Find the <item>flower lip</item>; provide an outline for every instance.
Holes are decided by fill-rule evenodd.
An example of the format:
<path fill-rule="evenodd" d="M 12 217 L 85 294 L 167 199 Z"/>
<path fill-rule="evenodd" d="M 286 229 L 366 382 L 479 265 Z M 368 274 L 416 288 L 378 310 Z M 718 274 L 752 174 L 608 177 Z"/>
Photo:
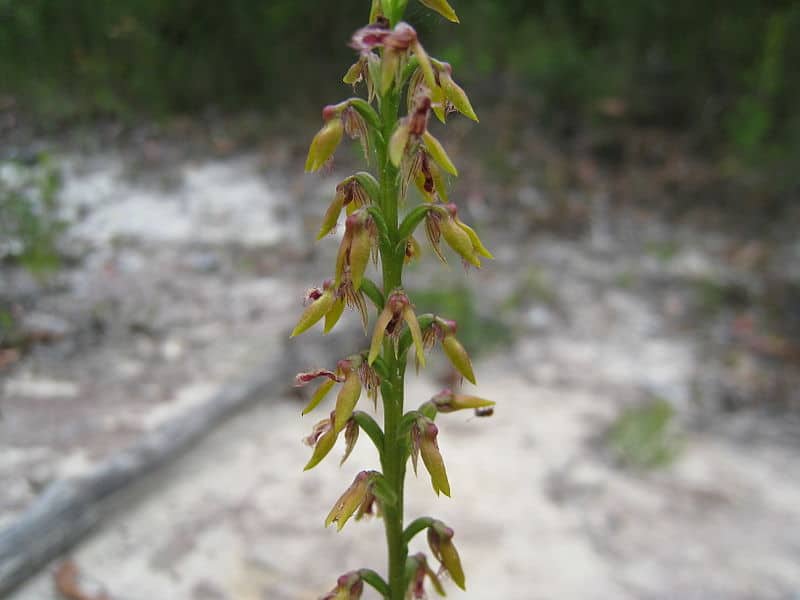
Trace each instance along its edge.
<path fill-rule="evenodd" d="M 409 120 L 408 129 L 410 135 L 421 136 L 426 131 L 431 107 L 431 98 L 427 95 L 422 95 L 417 102 L 415 109 Z"/>
<path fill-rule="evenodd" d="M 400 291 L 394 291 L 390 296 L 387 302 L 387 305 L 393 313 L 400 313 L 405 307 L 409 305 L 409 300 L 407 296 L 404 292 Z"/>
<path fill-rule="evenodd" d="M 298 373 L 295 377 L 295 387 L 301 387 L 314 380 L 321 377 L 326 377 L 332 381 L 337 382 L 342 382 L 343 378 L 338 376 L 337 374 L 329 370 L 323 369 L 318 369 L 311 371 Z"/>
<path fill-rule="evenodd" d="M 405 22 L 398 23 L 393 30 L 388 29 L 388 21 L 375 21 L 377 22 L 357 30 L 352 37 L 350 47 L 362 53 L 367 53 L 378 47 L 385 47 L 397 51 L 405 51 L 417 42 L 418 38 L 417 34 L 413 27 Z"/>
<path fill-rule="evenodd" d="M 353 35 L 349 46 L 362 53 L 367 53 L 374 49 L 383 45 L 385 39 L 392 33 L 388 26 L 388 22 L 375 21 L 376 23 L 371 24 L 356 31 Z"/>

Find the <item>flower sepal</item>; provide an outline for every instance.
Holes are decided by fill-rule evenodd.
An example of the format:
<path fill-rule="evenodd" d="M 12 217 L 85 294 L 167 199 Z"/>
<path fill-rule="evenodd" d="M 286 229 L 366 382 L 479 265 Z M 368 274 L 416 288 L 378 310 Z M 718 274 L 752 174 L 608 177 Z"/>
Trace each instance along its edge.
<path fill-rule="evenodd" d="M 374 482 L 380 473 L 373 471 L 363 471 L 357 474 L 352 484 L 342 495 L 336 502 L 326 518 L 325 525 L 327 527 L 336 522 L 337 531 L 341 531 L 345 524 L 362 505 L 372 497 L 372 502 L 374 502 L 374 496 L 372 490 Z"/>
<path fill-rule="evenodd" d="M 432 420 L 420 414 L 410 432 L 412 466 L 416 475 L 418 458 L 420 453 L 425 466 L 430 476 L 433 489 L 437 496 L 441 493 L 449 497 L 451 496 L 450 487 L 442 457 L 437 443 L 438 428 Z"/>
<path fill-rule="evenodd" d="M 428 541 L 431 551 L 436 559 L 440 562 L 442 569 L 448 573 L 455 584 L 464 591 L 465 589 L 465 578 L 459 555 L 452 541 L 454 534 L 453 530 L 440 521 L 436 520 L 432 524 L 428 529 Z"/>

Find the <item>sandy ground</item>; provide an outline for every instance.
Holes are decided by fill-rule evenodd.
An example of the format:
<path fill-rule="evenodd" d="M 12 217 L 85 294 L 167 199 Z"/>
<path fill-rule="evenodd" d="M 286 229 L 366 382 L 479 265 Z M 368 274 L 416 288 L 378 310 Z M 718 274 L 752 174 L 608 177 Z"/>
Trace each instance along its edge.
<path fill-rule="evenodd" d="M 769 435 L 760 435 L 765 420 L 753 414 L 716 417 L 708 427 L 709 407 L 697 407 L 695 390 L 709 361 L 697 331 L 674 326 L 687 308 L 679 288 L 642 295 L 621 284 L 621 277 L 697 277 L 721 271 L 719 240 L 707 235 L 665 263 L 630 247 L 630 238 L 661 231 L 661 224 L 600 215 L 586 235 L 570 241 L 546 236 L 529 239 L 499 228 L 485 232 L 498 261 L 468 279 L 484 310 L 507 301 L 532 269 L 548 284 L 547 300 L 533 290 L 503 318 L 512 325 L 516 339 L 478 362 L 479 394 L 499 401 L 492 419 L 442 415 L 440 441 L 453 489 L 453 500 L 435 497 L 424 474 L 409 481 L 407 518 L 429 513 L 451 524 L 466 568 L 469 591 L 450 595 L 470 599 L 797 598 L 800 593 L 800 478 L 792 429 L 768 422 Z M 315 284 L 330 270 L 325 254 L 337 240 L 324 240 L 321 252 L 306 242 L 326 201 L 326 180 L 307 180 L 299 185 L 281 178 L 281 165 L 254 156 L 184 165 L 177 182 L 166 187 L 127 179 L 121 158 L 69 159 L 64 202 L 77 221 L 69 240 L 83 258 L 25 310 L 59 318 L 66 329 L 60 342 L 37 349 L 4 375 L 0 465 L 4 485 L 0 500 L 2 523 L 11 521 L 49 480 L 82 471 L 159 423 L 177 416 L 273 353 L 289 353 L 302 369 L 333 360 L 309 336 L 288 347 L 284 341 L 305 287 Z M 375 467 L 377 457 L 365 438 L 342 469 L 330 459 L 309 474 L 300 472 L 310 452 L 300 442 L 315 420 L 299 416 L 301 401 L 286 384 L 212 434 L 187 455 L 116 499 L 115 515 L 72 553 L 85 579 L 115 599 L 307 599 L 325 593 L 339 573 L 365 565 L 382 570 L 384 555 L 380 522 L 351 523 L 339 534 L 323 528 L 324 515 L 358 470 Z M 605 433 L 623 409 L 656 395 L 674 405 L 683 446 L 680 456 L 664 470 L 642 471 L 622 467 L 609 451 Z M 11 596 L 15 600 L 55 600 L 51 567 Z M 463 277 L 457 268 L 441 273 L 431 259 L 408 278 L 412 285 L 436 277 L 444 286 Z M 412 379 L 407 397 L 423 402 L 441 387 L 431 378 Z M 13 283 L 32 297 L 41 290 L 17 274 Z M 351 327 L 332 347 L 360 339 Z"/>

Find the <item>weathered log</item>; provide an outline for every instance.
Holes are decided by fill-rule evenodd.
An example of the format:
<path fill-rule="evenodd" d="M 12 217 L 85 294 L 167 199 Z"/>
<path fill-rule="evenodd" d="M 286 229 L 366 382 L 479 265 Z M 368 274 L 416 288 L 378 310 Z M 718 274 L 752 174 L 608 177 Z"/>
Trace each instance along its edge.
<path fill-rule="evenodd" d="M 113 495 L 144 475 L 160 467 L 186 450 L 202 436 L 269 390 L 283 389 L 288 379 L 285 362 L 277 359 L 263 365 L 256 373 L 227 385 L 201 405 L 145 434 L 134 445 L 115 454 L 85 475 L 57 481 L 49 485 L 24 513 L 13 523 L 0 531 L 0 596 L 7 594 L 50 561 L 70 548 L 102 520 L 109 511 Z"/>

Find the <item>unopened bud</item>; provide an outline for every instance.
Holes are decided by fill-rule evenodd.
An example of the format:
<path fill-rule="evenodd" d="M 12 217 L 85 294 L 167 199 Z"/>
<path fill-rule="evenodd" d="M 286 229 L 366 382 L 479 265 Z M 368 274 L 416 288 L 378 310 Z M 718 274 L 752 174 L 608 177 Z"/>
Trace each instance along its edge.
<path fill-rule="evenodd" d="M 471 383 L 475 384 L 476 381 L 470 357 L 460 342 L 459 342 L 453 334 L 444 336 L 441 343 L 444 351 L 454 368 Z"/>
<path fill-rule="evenodd" d="M 452 529 L 440 521 L 435 521 L 428 529 L 428 541 L 432 552 L 436 559 L 440 562 L 443 569 L 449 573 L 453 581 L 463 590 L 465 590 L 465 578 L 459 555 L 452 541 L 454 533 Z"/>
<path fill-rule="evenodd" d="M 310 146 L 305 168 L 306 172 L 312 172 L 321 168 L 333 155 L 343 136 L 344 130 L 344 126 L 341 119 L 337 117 L 333 117 L 325 123 L 325 124 L 315 136 Z"/>

